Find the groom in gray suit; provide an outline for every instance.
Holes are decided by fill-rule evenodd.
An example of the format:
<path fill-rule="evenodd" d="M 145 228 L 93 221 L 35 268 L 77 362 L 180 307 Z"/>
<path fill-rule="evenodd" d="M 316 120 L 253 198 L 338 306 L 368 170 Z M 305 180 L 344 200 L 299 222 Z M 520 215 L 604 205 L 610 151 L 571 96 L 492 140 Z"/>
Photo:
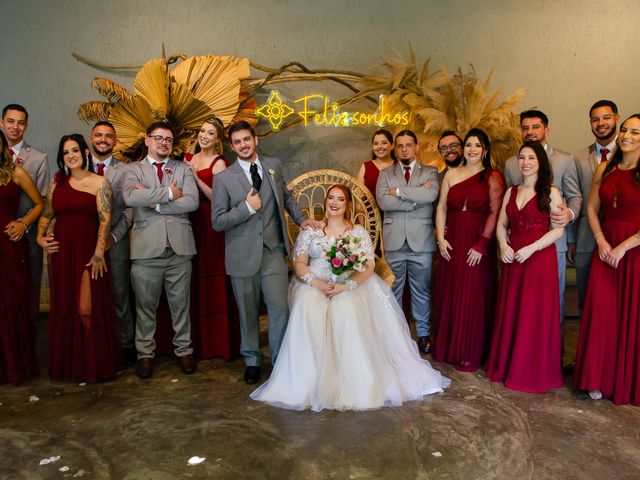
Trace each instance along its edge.
<path fill-rule="evenodd" d="M 249 123 L 242 121 L 229 126 L 228 133 L 232 150 L 237 154 L 237 161 L 214 178 L 212 198 L 212 225 L 215 230 L 225 232 L 225 262 L 226 272 L 230 277 L 239 311 L 241 332 L 241 352 L 244 357 L 246 366 L 244 379 L 247 384 L 256 384 L 259 380 L 263 357 L 259 344 L 259 312 L 261 291 L 267 307 L 269 323 L 269 345 L 272 361 L 275 363 L 288 321 L 289 310 L 287 301 L 288 283 L 288 269 L 284 255 L 290 255 L 287 228 L 284 215 L 285 208 L 297 224 L 303 227 L 319 224 L 306 218 L 288 189 L 282 175 L 280 161 L 275 158 L 257 156 L 256 149 L 258 142 L 255 132 Z"/>
<path fill-rule="evenodd" d="M 182 371 L 186 374 L 194 373 L 196 367 L 192 354 L 189 308 L 190 302 L 191 258 L 197 252 L 188 213 L 197 209 L 199 204 L 198 190 L 192 171 L 186 163 L 170 159 L 174 137 L 170 124 L 155 121 L 147 130 L 145 141 L 149 154 L 141 161 L 128 165 L 123 188 L 123 196 L 127 205 L 133 208 L 134 218 L 130 241 L 130 253 L 133 263 L 131 274 L 136 300 L 136 326 L 135 343 L 138 354 L 136 373 L 141 379 L 152 376 L 155 345 L 156 311 L 163 286 L 166 293 L 175 334 L 173 340 L 176 355 L 180 360 Z"/>
<path fill-rule="evenodd" d="M 436 248 L 433 230 L 433 213 L 439 190 L 438 172 L 436 168 L 423 165 L 415 159 L 419 147 L 416 135 L 411 130 L 403 130 L 396 135 L 395 142 L 396 157 L 401 162 L 380 172 L 376 189 L 376 196 L 380 209 L 384 212 L 383 233 L 385 256 L 396 277 L 392 289 L 399 304 L 402 304 L 406 276 L 408 279 L 411 297 L 411 311 L 415 322 L 420 350 L 424 353 L 429 353 L 431 349 L 430 330 L 430 294 L 429 287 L 431 276 L 432 255 Z"/>

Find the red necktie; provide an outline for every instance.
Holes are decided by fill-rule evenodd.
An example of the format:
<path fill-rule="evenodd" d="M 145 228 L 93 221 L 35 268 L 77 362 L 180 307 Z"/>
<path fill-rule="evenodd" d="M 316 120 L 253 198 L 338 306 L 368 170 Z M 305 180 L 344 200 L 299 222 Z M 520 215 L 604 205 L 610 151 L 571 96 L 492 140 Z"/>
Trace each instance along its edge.
<path fill-rule="evenodd" d="M 157 174 L 160 184 L 162 184 L 163 176 L 163 169 L 164 163 L 162 162 L 155 162 L 152 164 L 156 167 L 157 171 Z"/>
<path fill-rule="evenodd" d="M 97 174 L 101 176 L 104 176 L 104 170 L 105 164 L 102 162 L 98 162 L 97 165 Z"/>
<path fill-rule="evenodd" d="M 411 170 L 409 166 L 404 166 L 405 174 L 404 172 L 405 179 L 407 184 L 409 184 L 410 176 L 411 176 L 410 172 Z"/>
<path fill-rule="evenodd" d="M 607 156 L 609 152 L 609 150 L 605 148 L 601 150 L 601 156 L 600 163 L 603 163 L 607 161 Z"/>

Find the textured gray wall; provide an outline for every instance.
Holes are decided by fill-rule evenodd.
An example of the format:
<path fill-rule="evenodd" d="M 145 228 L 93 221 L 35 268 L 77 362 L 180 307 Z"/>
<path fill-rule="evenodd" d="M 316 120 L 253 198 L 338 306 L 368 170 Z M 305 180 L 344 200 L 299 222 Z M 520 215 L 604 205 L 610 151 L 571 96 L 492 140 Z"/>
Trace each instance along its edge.
<path fill-rule="evenodd" d="M 89 88 L 92 77 L 103 75 L 130 87 L 133 78 L 100 72 L 76 61 L 70 54 L 74 51 L 105 64 L 139 64 L 159 55 L 164 41 L 168 53 L 242 55 L 264 65 L 277 66 L 296 59 L 310 67 L 365 71 L 385 58 L 407 53 L 411 43 L 420 63 L 430 56 L 434 67 L 443 65 L 451 70 L 472 63 L 483 78 L 494 67 L 494 86 L 501 86 L 506 94 L 522 86 L 528 90 L 522 107 L 539 106 L 551 117 L 551 142 L 562 149 L 575 150 L 592 141 L 587 118 L 588 107 L 599 98 L 611 98 L 619 104 L 623 116 L 640 110 L 637 50 L 640 11 L 636 0 L 578 0 L 525 2 L 457 0 L 368 0 L 184 0 L 68 0 L 52 1 L 24 0 L 20 2 L 1 1 L 0 30 L 3 34 L 0 68 L 0 104 L 15 102 L 24 104 L 31 113 L 28 141 L 55 156 L 59 136 L 76 130 L 86 134 L 89 128 L 75 116 L 78 105 L 99 96 Z M 331 167 L 353 172 L 369 153 L 369 137 L 373 129 L 295 128 L 262 140 L 261 151 L 286 159 L 289 178 L 312 168 Z M 339 88 L 309 83 L 295 88 L 341 94 Z"/>

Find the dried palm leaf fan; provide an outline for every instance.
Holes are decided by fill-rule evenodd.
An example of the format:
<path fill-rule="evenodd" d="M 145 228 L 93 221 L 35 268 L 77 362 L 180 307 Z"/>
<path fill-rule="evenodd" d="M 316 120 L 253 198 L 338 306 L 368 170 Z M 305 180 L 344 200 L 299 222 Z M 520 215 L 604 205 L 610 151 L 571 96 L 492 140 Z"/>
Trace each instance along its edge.
<path fill-rule="evenodd" d="M 79 116 L 86 121 L 110 120 L 116 129 L 118 142 L 115 153 L 129 160 L 138 160 L 143 154 L 146 128 L 156 120 L 168 121 L 175 129 L 174 156 L 186 151 L 203 122 L 215 115 L 226 125 L 240 117 L 255 125 L 257 121 L 255 114 L 255 104 L 246 91 L 241 91 L 241 81 L 249 76 L 249 60 L 231 57 L 203 56 L 185 58 L 182 54 L 166 59 L 164 54 L 162 58 L 150 60 L 139 69 L 134 81 L 134 93 L 130 92 L 116 83 L 106 79 L 94 79 L 92 86 L 108 101 L 84 103 L 78 110 Z M 170 64 L 183 60 L 174 68 L 170 70 Z"/>

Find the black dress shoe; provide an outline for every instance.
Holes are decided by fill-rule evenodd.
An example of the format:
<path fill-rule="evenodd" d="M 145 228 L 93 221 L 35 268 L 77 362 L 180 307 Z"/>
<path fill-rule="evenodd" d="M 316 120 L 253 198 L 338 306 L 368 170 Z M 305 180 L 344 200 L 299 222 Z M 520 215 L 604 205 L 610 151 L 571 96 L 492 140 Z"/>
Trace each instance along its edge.
<path fill-rule="evenodd" d="M 575 361 L 571 361 L 571 362 L 567 364 L 562 367 L 562 372 L 565 374 L 570 374 L 574 372 L 576 365 Z"/>
<path fill-rule="evenodd" d="M 425 336 L 423 337 L 418 337 L 418 341 L 419 351 L 422 353 L 428 354 L 431 353 L 432 347 L 432 343 L 430 337 L 431 336 Z"/>
<path fill-rule="evenodd" d="M 151 377 L 153 373 L 153 359 L 150 357 L 144 357 L 137 360 L 135 372 L 138 377 L 142 379 L 147 379 Z"/>
<path fill-rule="evenodd" d="M 183 356 L 179 358 L 181 366 L 182 372 L 187 375 L 192 374 L 196 371 L 197 367 L 193 355 L 189 354 Z"/>
<path fill-rule="evenodd" d="M 124 347 L 122 350 L 122 354 L 123 360 L 125 364 L 127 367 L 131 367 L 135 365 L 137 360 L 137 353 L 134 347 Z"/>
<path fill-rule="evenodd" d="M 244 380 L 246 384 L 253 385 L 259 381 L 260 377 L 260 366 L 247 366 L 244 373 Z"/>

